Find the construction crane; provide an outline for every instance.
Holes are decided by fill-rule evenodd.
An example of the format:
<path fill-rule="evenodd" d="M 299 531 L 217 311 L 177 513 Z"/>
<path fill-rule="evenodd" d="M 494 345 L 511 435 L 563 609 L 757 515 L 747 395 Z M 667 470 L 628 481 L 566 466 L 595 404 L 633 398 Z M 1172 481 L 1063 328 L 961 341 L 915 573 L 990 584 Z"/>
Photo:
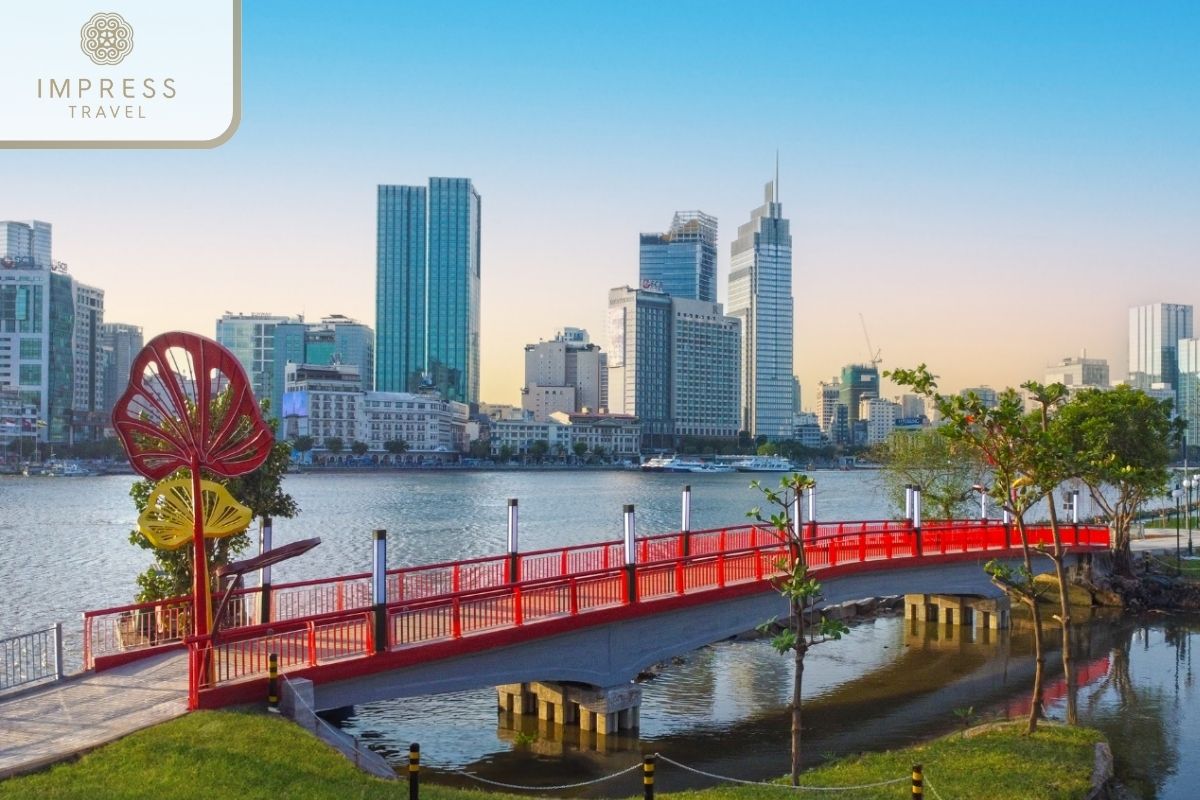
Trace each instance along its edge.
<path fill-rule="evenodd" d="M 877 350 L 873 348 L 863 314 L 859 311 L 860 322 L 868 348 L 869 362 L 872 368 L 877 368 L 881 361 L 881 350 Z"/>

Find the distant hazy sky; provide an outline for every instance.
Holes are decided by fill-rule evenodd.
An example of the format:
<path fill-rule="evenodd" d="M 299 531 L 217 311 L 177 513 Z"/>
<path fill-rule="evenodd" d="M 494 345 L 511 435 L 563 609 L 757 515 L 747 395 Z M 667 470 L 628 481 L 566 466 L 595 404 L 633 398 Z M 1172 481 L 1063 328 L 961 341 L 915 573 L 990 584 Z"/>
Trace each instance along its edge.
<path fill-rule="evenodd" d="M 249 0 L 244 5 L 244 121 L 231 142 L 213 151 L 0 151 L 0 219 L 44 219 L 54 223 L 55 253 L 78 279 L 106 289 L 106 319 L 141 324 L 152 334 L 178 327 L 211 334 L 222 311 L 351 315 L 374 324 L 375 188 L 378 183 L 423 183 L 429 175 L 471 177 L 482 196 L 482 399 L 515 404 L 522 379 L 522 347 L 565 325 L 583 326 L 605 346 L 606 291 L 637 279 L 638 232 L 664 230 L 676 209 L 700 209 L 720 218 L 720 300 L 725 301 L 729 245 L 773 173 L 776 148 L 781 152 L 781 200 L 792 223 L 796 309 L 796 367 L 809 408 L 818 382 L 868 354 L 858 316 L 861 311 L 886 368 L 927 362 L 949 388 L 1042 378 L 1045 364 L 1085 348 L 1125 375 L 1127 306 L 1154 301 L 1200 302 L 1200 3 L 1190 2 L 662 2 L 322 3 Z M 19 29 L 20 5 L 6 10 L 7 29 Z"/>

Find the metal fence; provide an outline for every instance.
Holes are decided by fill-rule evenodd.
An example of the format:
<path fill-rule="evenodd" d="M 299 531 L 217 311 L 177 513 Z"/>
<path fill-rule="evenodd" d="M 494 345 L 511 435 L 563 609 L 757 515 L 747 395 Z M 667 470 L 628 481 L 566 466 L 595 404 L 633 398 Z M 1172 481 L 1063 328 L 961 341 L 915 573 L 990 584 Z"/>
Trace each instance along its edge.
<path fill-rule="evenodd" d="M 58 680 L 63 677 L 63 640 L 61 623 L 57 623 L 51 627 L 36 631 L 0 639 L 0 692 L 42 681 Z"/>

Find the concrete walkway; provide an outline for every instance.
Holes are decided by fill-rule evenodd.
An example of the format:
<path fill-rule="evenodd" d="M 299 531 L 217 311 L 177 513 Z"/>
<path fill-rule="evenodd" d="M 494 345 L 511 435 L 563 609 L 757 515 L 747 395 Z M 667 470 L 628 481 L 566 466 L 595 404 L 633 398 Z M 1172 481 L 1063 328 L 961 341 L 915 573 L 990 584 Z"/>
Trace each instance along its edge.
<path fill-rule="evenodd" d="M 99 673 L 88 673 L 0 700 L 0 779 L 39 768 L 92 749 L 138 730 L 185 714 L 187 693 L 187 652 L 174 652 L 129 664 Z"/>

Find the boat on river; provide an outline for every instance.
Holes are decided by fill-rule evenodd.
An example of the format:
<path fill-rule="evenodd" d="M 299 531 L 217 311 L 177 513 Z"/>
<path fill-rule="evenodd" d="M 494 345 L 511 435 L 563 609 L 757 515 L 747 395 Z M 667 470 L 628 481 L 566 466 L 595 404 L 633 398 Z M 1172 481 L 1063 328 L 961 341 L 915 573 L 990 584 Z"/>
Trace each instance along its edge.
<path fill-rule="evenodd" d="M 730 465 L 713 462 L 707 462 L 696 459 L 683 458 L 676 456 L 658 456 L 650 459 L 641 465 L 642 471 L 658 472 L 712 474 L 733 472 L 734 468 Z"/>
<path fill-rule="evenodd" d="M 750 456 L 752 457 L 733 462 L 732 467 L 741 472 L 789 472 L 794 471 L 795 467 L 789 459 L 779 456 Z"/>
<path fill-rule="evenodd" d="M 41 464 L 30 464 L 25 466 L 21 473 L 28 477 L 83 477 L 90 476 L 94 473 L 75 461 L 49 461 Z"/>

